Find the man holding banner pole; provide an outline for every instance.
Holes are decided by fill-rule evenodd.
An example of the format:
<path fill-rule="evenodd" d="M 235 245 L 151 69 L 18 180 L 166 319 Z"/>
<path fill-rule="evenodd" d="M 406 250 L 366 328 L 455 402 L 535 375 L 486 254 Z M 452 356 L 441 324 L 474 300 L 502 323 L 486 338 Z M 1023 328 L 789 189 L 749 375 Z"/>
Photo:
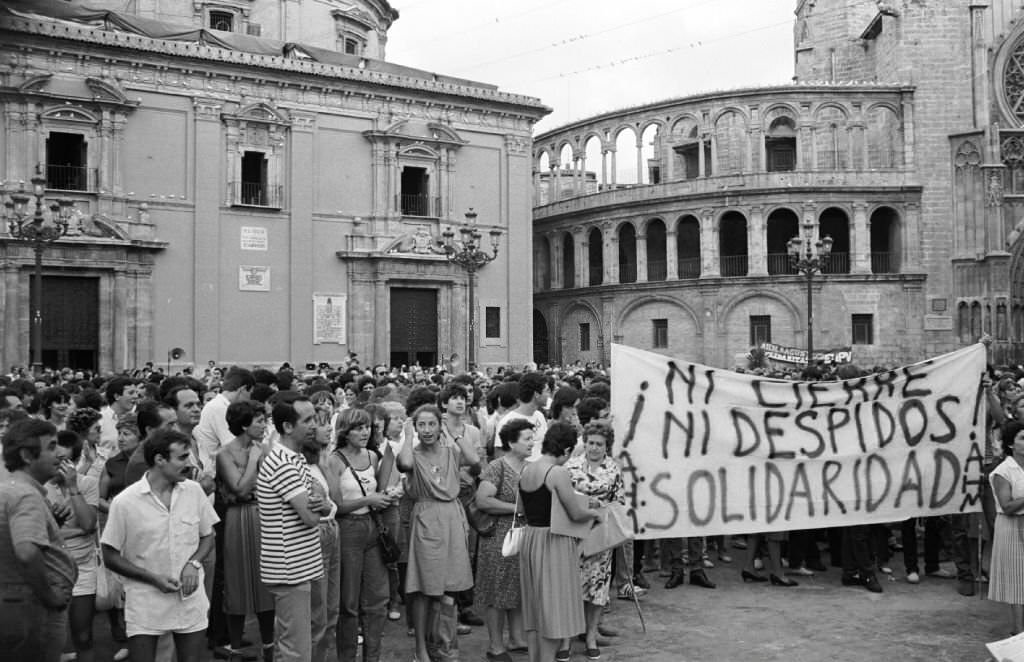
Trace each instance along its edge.
<path fill-rule="evenodd" d="M 683 539 L 679 538 L 663 539 L 662 544 L 666 549 L 665 554 L 669 556 L 671 573 L 665 585 L 665 589 L 673 589 L 684 583 L 688 570 L 690 584 L 709 589 L 715 589 L 716 585 L 707 576 L 702 563 L 703 539 L 699 537 L 690 537 L 685 539 L 686 549 L 686 558 L 683 557 Z"/>

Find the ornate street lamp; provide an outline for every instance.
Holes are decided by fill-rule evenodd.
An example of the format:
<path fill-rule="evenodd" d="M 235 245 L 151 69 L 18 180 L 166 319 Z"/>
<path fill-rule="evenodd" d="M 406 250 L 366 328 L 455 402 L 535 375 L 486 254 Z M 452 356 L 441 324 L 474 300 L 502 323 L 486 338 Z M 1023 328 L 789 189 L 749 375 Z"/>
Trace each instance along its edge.
<path fill-rule="evenodd" d="M 811 219 L 806 219 L 802 225 L 803 231 L 803 239 L 799 234 L 790 239 L 787 245 L 787 249 L 792 267 L 806 276 L 807 318 L 807 361 L 808 367 L 814 365 L 813 354 L 813 304 L 812 285 L 815 273 L 823 272 L 827 266 L 834 240 L 828 235 L 815 241 L 815 235 L 816 223 Z"/>
<path fill-rule="evenodd" d="M 31 195 L 25 190 L 23 180 L 16 189 L 0 188 L 0 199 L 5 193 L 3 219 L 11 238 L 30 243 L 34 250 L 35 261 L 34 276 L 34 289 L 32 293 L 32 365 L 34 374 L 39 375 L 42 371 L 42 257 L 44 248 L 67 233 L 74 201 L 62 198 L 49 205 L 49 224 L 44 210 L 44 196 L 46 188 L 46 179 L 42 176 L 41 169 L 38 165 L 36 174 L 31 180 L 32 188 Z M 35 197 L 34 210 L 30 212 L 28 204 Z"/>
<path fill-rule="evenodd" d="M 460 239 L 455 239 L 455 232 L 449 226 L 442 234 L 444 241 L 444 252 L 449 261 L 463 268 L 468 274 L 469 328 L 470 335 L 466 368 L 470 371 L 475 370 L 476 329 L 476 314 L 475 285 L 477 271 L 495 259 L 499 251 L 499 244 L 502 233 L 500 229 L 494 228 L 489 231 L 492 252 L 486 252 L 481 246 L 482 234 L 476 224 L 477 215 L 471 207 L 465 215 L 467 221 L 458 228 Z"/>

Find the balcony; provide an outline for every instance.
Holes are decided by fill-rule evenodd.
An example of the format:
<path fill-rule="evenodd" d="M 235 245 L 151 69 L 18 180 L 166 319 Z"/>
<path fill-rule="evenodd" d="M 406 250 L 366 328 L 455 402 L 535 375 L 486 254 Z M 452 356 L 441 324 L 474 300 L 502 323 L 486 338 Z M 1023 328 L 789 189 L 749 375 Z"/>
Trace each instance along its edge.
<path fill-rule="evenodd" d="M 720 256 L 720 272 L 722 277 L 745 277 L 748 273 L 748 255 L 736 255 L 734 256 Z"/>
<path fill-rule="evenodd" d="M 424 217 L 440 217 L 440 198 L 423 194 L 400 194 L 399 198 L 401 212 L 403 216 Z"/>
<path fill-rule="evenodd" d="M 602 284 L 603 280 L 603 267 L 599 266 L 589 266 L 589 275 L 588 286 L 597 286 Z"/>
<path fill-rule="evenodd" d="M 47 189 L 54 190 L 96 192 L 98 189 L 98 172 L 96 168 L 90 168 L 82 166 L 46 164 Z"/>
<path fill-rule="evenodd" d="M 767 268 L 769 275 L 789 275 L 796 274 L 796 269 L 792 266 L 792 262 L 788 253 L 774 254 L 770 253 L 766 255 L 767 261 Z"/>
<path fill-rule="evenodd" d="M 834 252 L 830 254 L 821 271 L 824 274 L 843 274 L 850 273 L 850 257 L 848 253 L 836 253 Z"/>
<path fill-rule="evenodd" d="M 683 258 L 678 260 L 678 275 L 679 279 L 696 279 L 700 277 L 701 271 L 701 258 L 697 257 L 695 258 Z"/>
<path fill-rule="evenodd" d="M 870 253 L 871 263 L 871 267 L 872 273 L 879 274 L 899 273 L 899 253 L 883 252 L 885 253 Z"/>
<path fill-rule="evenodd" d="M 283 208 L 283 187 L 279 185 L 271 185 L 255 182 L 233 182 L 231 186 L 231 206 L 239 206 L 278 209 Z"/>
<path fill-rule="evenodd" d="M 549 203 L 535 208 L 534 219 L 538 220 L 554 216 L 600 208 L 605 206 L 639 202 L 654 202 L 664 199 L 699 194 L 712 194 L 733 195 L 768 189 L 797 189 L 802 187 L 820 189 L 840 189 L 848 187 L 865 187 L 885 189 L 918 186 L 912 172 L 897 169 L 893 170 L 854 170 L 767 172 L 721 175 L 688 180 L 679 180 L 653 185 L 638 185 L 622 186 Z"/>

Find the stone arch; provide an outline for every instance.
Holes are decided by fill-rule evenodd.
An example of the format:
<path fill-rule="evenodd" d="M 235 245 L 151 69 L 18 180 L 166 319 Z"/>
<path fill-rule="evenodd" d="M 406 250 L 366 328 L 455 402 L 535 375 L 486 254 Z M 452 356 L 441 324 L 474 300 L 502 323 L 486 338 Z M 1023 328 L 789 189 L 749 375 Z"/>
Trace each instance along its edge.
<path fill-rule="evenodd" d="M 664 295 L 652 295 L 638 298 L 629 302 L 618 314 L 613 329 L 617 341 L 642 349 L 690 361 L 700 362 L 704 360 L 701 342 L 696 341 L 703 333 L 699 318 L 692 308 L 676 298 Z M 655 319 L 661 325 L 660 337 L 655 329 Z"/>
<path fill-rule="evenodd" d="M 562 287 L 567 289 L 577 287 L 576 279 L 575 238 L 571 232 L 565 231 L 562 235 Z"/>
<path fill-rule="evenodd" d="M 745 126 L 749 125 L 749 117 L 743 109 L 737 106 L 727 106 L 720 109 L 712 115 L 710 123 L 712 127 L 716 125 L 722 117 L 724 115 L 728 113 L 737 113 L 742 120 Z"/>
<path fill-rule="evenodd" d="M 839 104 L 831 102 L 827 102 L 818 106 L 815 111 L 814 140 L 814 146 L 817 170 L 841 170 L 849 167 L 849 136 L 846 129 L 849 119 L 849 112 Z"/>
<path fill-rule="evenodd" d="M 638 308 L 651 303 L 665 303 L 676 306 L 685 312 L 689 317 L 698 335 L 702 335 L 704 331 L 701 319 L 694 309 L 684 301 L 668 295 L 662 294 L 651 294 L 642 296 L 632 300 L 621 309 L 615 319 L 615 330 L 621 329 L 624 320 Z"/>
<path fill-rule="evenodd" d="M 678 138 L 695 138 L 699 136 L 701 125 L 701 121 L 695 114 L 687 112 L 682 114 L 672 121 L 670 127 L 669 134 Z"/>
<path fill-rule="evenodd" d="M 265 122 L 273 122 L 290 123 L 289 119 L 280 111 L 267 103 L 260 101 L 240 107 L 235 116 L 241 118 L 253 119 Z M 388 128 L 387 133 L 392 133 L 406 123 L 406 121 L 401 121 Z"/>
<path fill-rule="evenodd" d="M 558 326 L 561 351 L 561 364 L 568 364 L 580 359 L 584 363 L 588 361 L 603 361 L 603 354 L 604 338 L 602 317 L 594 306 L 584 299 L 577 299 L 561 314 Z M 581 324 L 588 324 L 586 343 L 583 342 Z"/>
<path fill-rule="evenodd" d="M 762 129 L 767 132 L 773 123 L 778 119 L 784 117 L 790 119 L 795 127 L 799 129 L 799 120 L 800 114 L 798 110 L 789 104 L 778 102 L 768 107 L 764 112 L 762 116 Z"/>
<path fill-rule="evenodd" d="M 607 170 L 604 160 L 604 142 L 600 136 L 595 132 L 591 132 L 583 137 L 583 153 L 586 159 L 586 167 L 588 171 L 595 172 L 595 179 L 599 185 L 598 190 L 607 184 Z M 588 173 L 584 173 L 585 178 Z"/>
<path fill-rule="evenodd" d="M 588 268 L 589 268 L 588 280 L 587 282 L 588 286 L 598 286 L 603 284 L 604 276 L 604 236 L 602 230 L 598 225 L 590 228 L 587 233 Z"/>
<path fill-rule="evenodd" d="M 549 327 L 546 319 L 542 312 L 534 307 L 533 312 L 533 361 L 538 364 L 551 363 L 550 350 L 550 338 Z"/>
<path fill-rule="evenodd" d="M 614 175 L 616 183 L 623 184 L 639 184 L 643 180 L 637 169 L 638 157 L 638 135 L 634 126 L 628 124 L 619 126 L 612 132 L 616 155 L 615 160 L 616 166 Z"/>
<path fill-rule="evenodd" d="M 677 218 L 674 223 L 676 235 L 677 261 L 677 274 L 680 279 L 692 279 L 700 277 L 702 260 L 701 253 L 701 239 L 699 214 L 684 213 Z"/>
<path fill-rule="evenodd" d="M 740 293 L 732 298 L 723 305 L 718 319 L 719 343 L 722 353 L 721 359 L 725 365 L 734 365 L 736 358 L 750 350 L 751 316 L 769 316 L 771 324 L 771 341 L 779 344 L 800 346 L 806 334 L 805 322 L 796 306 L 784 296 L 770 290 L 759 289 Z"/>
<path fill-rule="evenodd" d="M 818 236 L 823 238 L 827 235 L 831 236 L 833 243 L 832 254 L 825 267 L 824 273 L 850 273 L 850 260 L 852 248 L 850 232 L 850 213 L 840 205 L 830 205 L 818 214 Z"/>
<path fill-rule="evenodd" d="M 647 281 L 663 281 L 667 279 L 667 227 L 663 219 L 659 217 L 654 217 L 644 221 L 642 234 L 645 238 L 646 245 Z"/>
<path fill-rule="evenodd" d="M 637 234 L 634 224 L 629 221 L 624 221 L 618 225 L 615 231 L 618 241 L 619 283 L 634 283 L 637 279 Z"/>
<path fill-rule="evenodd" d="M 535 157 L 537 170 L 541 173 L 549 172 L 551 163 L 551 154 L 547 148 L 543 148 L 538 150 Z"/>
<path fill-rule="evenodd" d="M 650 184 L 661 184 L 661 145 L 663 138 L 663 126 L 661 122 L 652 121 L 647 123 L 640 132 L 641 142 L 640 155 L 642 164 L 639 183 Z"/>
<path fill-rule="evenodd" d="M 844 122 L 849 120 L 849 110 L 840 103 L 832 101 L 827 101 L 821 103 L 816 106 L 813 117 L 818 121 L 822 120 L 826 110 L 836 110 L 842 118 Z"/>
<path fill-rule="evenodd" d="M 903 128 L 899 111 L 889 103 L 876 103 L 867 109 L 864 115 L 865 119 L 865 135 L 868 156 L 867 167 L 871 169 L 888 169 L 900 166 L 903 162 Z"/>
<path fill-rule="evenodd" d="M 745 214 L 735 209 L 725 209 L 716 219 L 715 223 L 718 228 L 720 272 L 723 277 L 738 277 L 747 275 L 749 266 L 748 226 L 748 220 Z"/>
<path fill-rule="evenodd" d="M 63 104 L 48 108 L 40 114 L 40 119 L 44 121 L 76 122 L 95 125 L 99 123 L 100 119 L 96 114 L 89 110 L 77 105 Z"/>
<path fill-rule="evenodd" d="M 901 213 L 891 205 L 881 204 L 869 210 L 870 228 L 870 256 L 872 273 L 899 273 L 901 266 L 903 223 Z"/>
<path fill-rule="evenodd" d="M 796 272 L 791 265 L 788 250 L 788 243 L 790 239 L 800 234 L 800 213 L 788 206 L 780 205 L 766 211 L 765 215 L 766 223 L 766 247 L 767 267 L 769 275 L 792 274 Z"/>
<path fill-rule="evenodd" d="M 741 110 L 732 108 L 725 108 L 716 115 L 713 125 L 715 152 L 715 160 L 714 169 L 717 174 L 725 174 L 740 173 L 747 170 L 749 156 L 748 131 L 748 121 L 746 116 Z"/>

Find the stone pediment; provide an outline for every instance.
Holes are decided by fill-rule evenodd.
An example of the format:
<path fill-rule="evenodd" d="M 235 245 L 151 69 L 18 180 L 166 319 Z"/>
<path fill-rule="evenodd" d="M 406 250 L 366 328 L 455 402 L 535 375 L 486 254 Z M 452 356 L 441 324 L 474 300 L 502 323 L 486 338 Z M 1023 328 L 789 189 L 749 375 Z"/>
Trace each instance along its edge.
<path fill-rule="evenodd" d="M 388 127 L 382 130 L 363 132 L 370 140 L 382 140 L 390 142 L 408 143 L 413 142 L 437 147 L 444 145 L 457 147 L 469 143 L 463 138 L 451 127 L 443 123 L 405 119 L 401 119 L 391 123 Z"/>
<path fill-rule="evenodd" d="M 139 105 L 130 101 L 122 89 L 115 83 L 98 78 L 60 75 L 45 73 L 30 77 L 18 87 L 18 91 L 24 94 L 40 95 L 58 99 L 81 101 L 103 104 L 128 105 Z"/>

